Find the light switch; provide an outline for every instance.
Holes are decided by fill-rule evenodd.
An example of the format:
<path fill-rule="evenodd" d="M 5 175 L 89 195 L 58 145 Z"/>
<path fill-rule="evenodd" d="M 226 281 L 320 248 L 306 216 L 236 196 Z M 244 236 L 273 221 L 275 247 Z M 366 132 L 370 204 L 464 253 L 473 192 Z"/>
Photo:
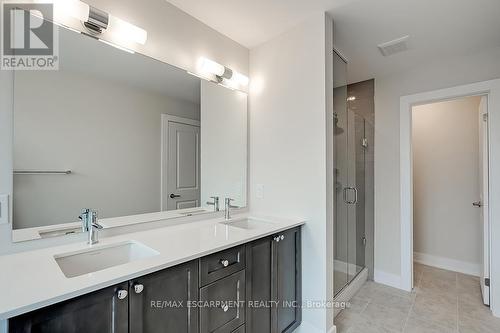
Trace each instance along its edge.
<path fill-rule="evenodd" d="M 262 184 L 257 184 L 256 187 L 256 198 L 261 199 L 265 198 L 264 197 L 264 185 Z"/>
<path fill-rule="evenodd" d="M 3 224 L 8 224 L 9 222 L 9 199 L 8 201 L 9 196 L 7 195 L 2 194 L 1 196 L 0 194 L 0 225 Z"/>

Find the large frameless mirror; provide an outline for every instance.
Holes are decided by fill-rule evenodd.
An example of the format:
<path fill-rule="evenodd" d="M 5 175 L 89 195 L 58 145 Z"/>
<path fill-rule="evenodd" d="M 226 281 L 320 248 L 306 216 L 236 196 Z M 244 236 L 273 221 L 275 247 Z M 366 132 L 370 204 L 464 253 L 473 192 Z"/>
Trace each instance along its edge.
<path fill-rule="evenodd" d="M 19 241 L 64 235 L 82 231 L 78 217 L 83 207 L 98 210 L 100 222 L 105 228 L 119 225 L 117 217 L 145 214 L 135 220 L 148 220 L 152 213 L 157 220 L 211 212 L 216 210 L 213 197 L 219 197 L 221 202 L 227 197 L 234 198 L 233 205 L 246 207 L 247 153 L 247 95 L 201 79 L 173 66 L 142 55 L 129 53 L 90 37 L 59 27 L 59 69 L 47 71 L 16 71 L 14 75 L 13 112 L 13 241 Z"/>

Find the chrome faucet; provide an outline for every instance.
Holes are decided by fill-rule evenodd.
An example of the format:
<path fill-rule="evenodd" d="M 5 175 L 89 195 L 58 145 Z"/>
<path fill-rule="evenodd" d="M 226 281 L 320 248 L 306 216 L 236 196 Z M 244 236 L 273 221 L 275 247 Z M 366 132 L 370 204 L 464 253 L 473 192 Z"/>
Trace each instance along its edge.
<path fill-rule="evenodd" d="M 235 200 L 231 198 L 225 198 L 225 220 L 230 220 L 231 218 L 230 210 L 233 209 L 240 208 L 237 206 L 231 205 L 231 202 Z"/>
<path fill-rule="evenodd" d="M 93 245 L 99 242 L 99 236 L 98 231 L 104 227 L 97 222 L 97 212 L 90 209 L 82 209 L 82 213 L 79 217 L 82 222 L 82 231 L 88 233 L 88 239 L 87 243 L 90 245 Z"/>
<path fill-rule="evenodd" d="M 211 196 L 213 197 L 209 197 L 214 200 L 212 201 L 207 201 L 206 204 L 209 205 L 213 205 L 214 207 L 214 211 L 216 212 L 220 211 L 219 203 L 219 199 L 221 199 L 217 196 Z"/>

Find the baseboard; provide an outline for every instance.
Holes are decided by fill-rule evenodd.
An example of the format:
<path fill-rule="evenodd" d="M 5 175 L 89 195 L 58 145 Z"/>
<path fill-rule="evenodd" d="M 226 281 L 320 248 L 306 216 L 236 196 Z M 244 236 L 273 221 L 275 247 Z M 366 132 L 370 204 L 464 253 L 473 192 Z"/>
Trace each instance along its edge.
<path fill-rule="evenodd" d="M 381 284 L 396 288 L 401 289 L 401 276 L 393 274 L 378 270 L 374 270 L 374 281 Z"/>
<path fill-rule="evenodd" d="M 481 269 L 479 264 L 476 264 L 468 262 L 460 261 L 443 257 L 436 256 L 422 253 L 414 252 L 414 262 L 434 267 L 452 271 L 459 272 L 464 274 L 476 276 L 480 276 Z"/>

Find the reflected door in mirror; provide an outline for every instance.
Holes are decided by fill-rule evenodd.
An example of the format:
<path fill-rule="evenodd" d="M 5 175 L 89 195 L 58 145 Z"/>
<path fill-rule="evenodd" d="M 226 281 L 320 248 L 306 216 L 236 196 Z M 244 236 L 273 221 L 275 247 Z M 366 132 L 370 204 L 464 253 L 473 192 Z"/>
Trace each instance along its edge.
<path fill-rule="evenodd" d="M 164 202 L 162 204 L 164 210 L 171 210 L 200 207 L 200 187 L 199 183 L 200 175 L 200 127 L 198 121 L 177 117 L 163 115 L 162 129 L 163 145 L 166 149 L 165 155 L 166 159 L 162 164 L 162 175 L 166 176 L 165 187 L 163 191 Z"/>

